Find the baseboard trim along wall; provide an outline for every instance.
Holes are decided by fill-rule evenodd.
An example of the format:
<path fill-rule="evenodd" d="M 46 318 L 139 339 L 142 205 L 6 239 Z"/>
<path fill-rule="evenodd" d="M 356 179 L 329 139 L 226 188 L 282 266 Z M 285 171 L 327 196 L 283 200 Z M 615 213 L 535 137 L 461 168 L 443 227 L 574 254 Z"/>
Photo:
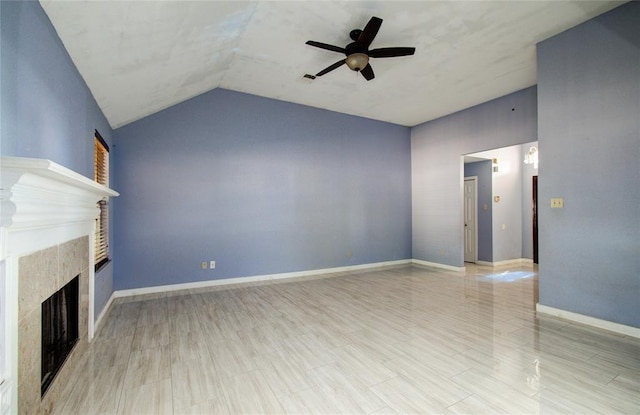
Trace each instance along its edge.
<path fill-rule="evenodd" d="M 637 328 L 584 315 L 536 303 L 536 312 L 549 315 L 563 319 L 576 322 L 621 334 L 636 338 L 640 338 L 640 328 Z"/>
<path fill-rule="evenodd" d="M 458 267 L 414 259 L 399 260 L 356 265 L 313 270 L 233 278 L 229 278 L 188 283 L 120 290 L 113 292 L 97 318 L 95 322 L 95 332 L 99 329 L 102 321 L 109 311 L 113 302 L 117 298 L 141 295 L 165 293 L 176 291 L 217 286 L 232 285 L 287 279 L 299 279 L 326 274 L 336 274 L 344 272 L 391 267 L 411 264 L 421 266 L 457 272 L 464 272 L 466 267 Z M 637 328 L 555 308 L 536 303 L 536 312 L 595 327 L 640 339 L 640 328 Z M 515 264 L 531 263 L 531 259 L 521 259 L 481 264 L 492 266 Z"/>
<path fill-rule="evenodd" d="M 103 319 L 107 314 L 110 309 L 111 305 L 115 298 L 115 292 L 111 294 L 111 295 L 107 302 L 102 309 L 102 310 L 95 321 L 94 326 L 94 332 L 97 333 L 101 323 Z"/>
<path fill-rule="evenodd" d="M 416 259 L 412 259 L 411 262 L 412 264 L 422 266 L 441 269 L 450 271 L 459 272 L 465 272 L 466 268 L 464 267 L 457 267 L 449 265 L 437 263 L 421 260 Z"/>
<path fill-rule="evenodd" d="M 356 265 L 313 270 L 254 276 L 229 278 L 188 283 L 121 290 L 115 291 L 112 297 L 116 298 L 176 291 L 217 286 L 232 285 L 286 279 L 294 279 L 320 275 L 388 267 L 412 264 L 412 259 L 399 260 Z"/>
<path fill-rule="evenodd" d="M 115 299 L 140 295 L 149 295 L 184 290 L 218 286 L 244 284 L 250 283 L 284 279 L 299 279 L 326 274 L 333 274 L 361 270 L 391 267 L 411 264 L 457 272 L 464 272 L 466 267 L 456 267 L 448 265 L 413 259 L 406 259 L 402 260 L 398 260 L 322 269 L 245 277 L 229 278 L 188 283 L 149 287 L 114 291 L 98 316 L 94 325 L 94 331 L 97 332 L 103 320 L 108 313 Z"/>
<path fill-rule="evenodd" d="M 478 265 L 496 267 L 502 266 L 515 265 L 529 264 L 533 264 L 533 260 L 528 258 L 519 258 L 515 259 L 494 262 L 484 261 L 476 261 L 477 266 Z"/>

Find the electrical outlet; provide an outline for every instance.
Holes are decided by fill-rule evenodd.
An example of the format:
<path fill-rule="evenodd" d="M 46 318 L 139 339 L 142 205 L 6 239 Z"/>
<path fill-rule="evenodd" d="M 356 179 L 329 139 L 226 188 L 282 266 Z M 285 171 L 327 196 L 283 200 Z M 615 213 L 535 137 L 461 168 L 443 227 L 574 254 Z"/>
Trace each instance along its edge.
<path fill-rule="evenodd" d="M 209 264 L 209 268 L 211 269 L 215 269 L 216 265 L 216 261 L 212 260 L 211 260 Z"/>
<path fill-rule="evenodd" d="M 551 198 L 551 208 L 563 208 L 563 198 Z"/>
<path fill-rule="evenodd" d="M 203 261 L 201 264 L 201 268 L 204 270 L 208 269 L 207 268 L 207 262 Z"/>

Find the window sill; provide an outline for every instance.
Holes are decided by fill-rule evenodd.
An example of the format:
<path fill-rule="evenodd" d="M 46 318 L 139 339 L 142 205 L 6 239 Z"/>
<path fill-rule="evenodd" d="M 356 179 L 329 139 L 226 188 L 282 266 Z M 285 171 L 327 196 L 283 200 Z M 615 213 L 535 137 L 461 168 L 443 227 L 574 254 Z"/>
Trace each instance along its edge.
<path fill-rule="evenodd" d="M 96 264 L 94 269 L 95 273 L 97 273 L 99 272 L 111 262 L 111 258 L 107 258 L 103 260 Z"/>

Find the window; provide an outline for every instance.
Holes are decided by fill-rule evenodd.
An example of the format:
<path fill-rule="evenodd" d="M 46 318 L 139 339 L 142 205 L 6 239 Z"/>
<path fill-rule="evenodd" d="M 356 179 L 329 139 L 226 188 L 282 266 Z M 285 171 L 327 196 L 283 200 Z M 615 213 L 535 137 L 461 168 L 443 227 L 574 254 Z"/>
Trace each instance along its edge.
<path fill-rule="evenodd" d="M 95 251 L 95 268 L 96 270 L 109 261 L 108 253 L 108 200 L 106 197 L 97 203 L 100 210 L 99 216 L 96 220 Z M 109 186 L 109 147 L 99 133 L 95 130 L 94 149 L 94 180 L 102 185 Z"/>

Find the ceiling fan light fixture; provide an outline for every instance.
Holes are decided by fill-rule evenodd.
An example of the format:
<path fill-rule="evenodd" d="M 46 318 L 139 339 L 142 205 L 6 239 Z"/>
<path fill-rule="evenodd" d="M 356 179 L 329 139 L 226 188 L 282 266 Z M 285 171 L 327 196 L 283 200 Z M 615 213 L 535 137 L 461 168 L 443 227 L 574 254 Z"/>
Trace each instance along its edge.
<path fill-rule="evenodd" d="M 360 71 L 366 67 L 368 63 L 369 59 L 368 55 L 364 53 L 352 53 L 346 57 L 346 64 L 351 70 L 356 71 Z"/>
<path fill-rule="evenodd" d="M 306 44 L 311 46 L 330 51 L 343 54 L 347 57 L 340 60 L 320 71 L 315 76 L 320 77 L 344 65 L 348 66 L 350 70 L 360 73 L 368 82 L 376 77 L 369 61 L 370 57 L 375 58 L 388 58 L 413 55 L 416 49 L 412 47 L 388 47 L 369 50 L 369 47 L 376 36 L 382 24 L 382 19 L 373 16 L 366 25 L 363 30 L 355 29 L 350 32 L 350 36 L 353 41 L 344 47 L 345 48 L 311 40 L 307 41 Z"/>

